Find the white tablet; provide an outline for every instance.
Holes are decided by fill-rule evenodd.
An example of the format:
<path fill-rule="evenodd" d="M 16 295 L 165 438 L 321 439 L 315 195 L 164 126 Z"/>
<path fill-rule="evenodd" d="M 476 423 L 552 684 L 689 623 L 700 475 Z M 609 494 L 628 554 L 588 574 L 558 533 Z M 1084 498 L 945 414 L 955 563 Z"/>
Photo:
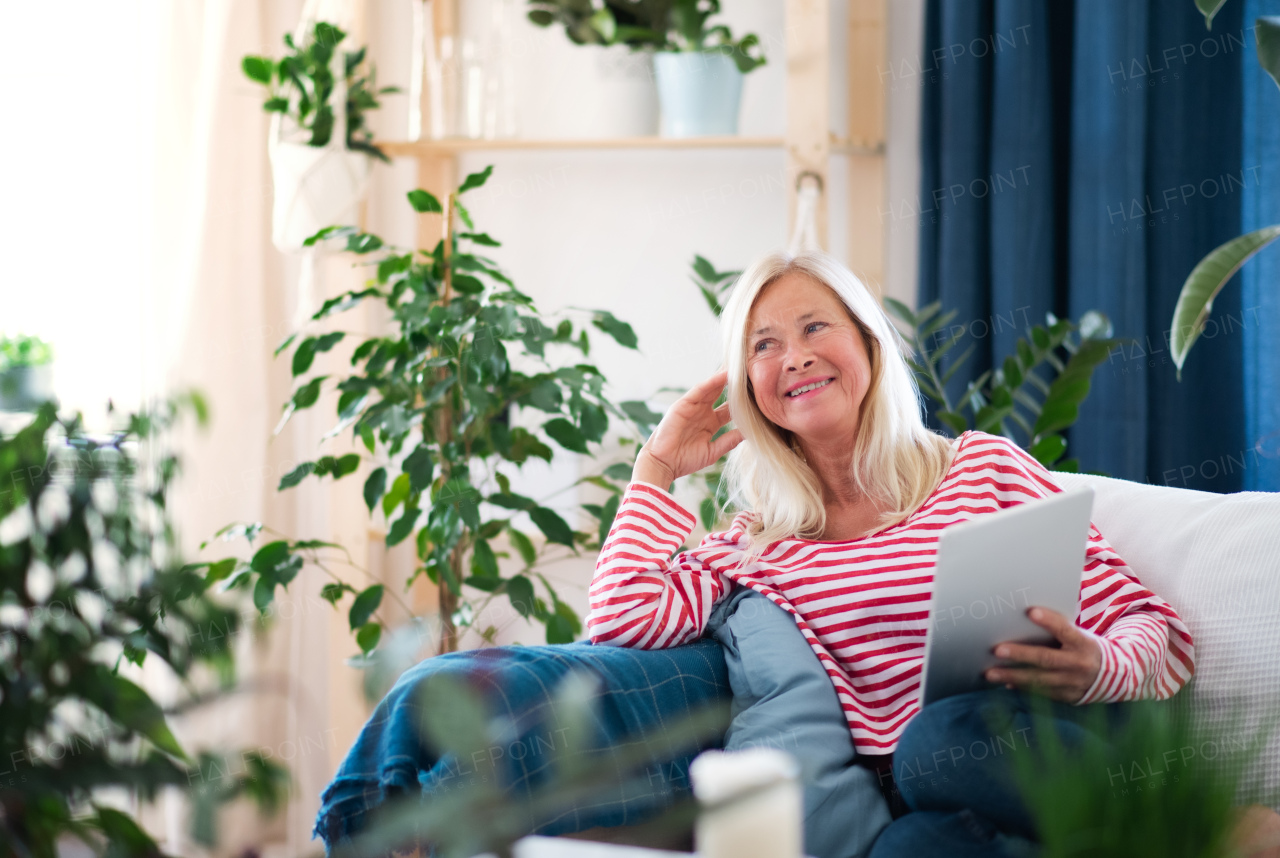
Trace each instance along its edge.
<path fill-rule="evenodd" d="M 1075 491 L 1060 493 L 947 527 L 941 535 L 935 568 L 929 627 L 925 644 L 921 705 L 960 693 L 997 687 L 982 676 L 988 667 L 1013 663 L 993 656 L 994 645 L 1004 641 L 1054 645 L 1056 639 L 1026 616 L 1029 606 L 1043 606 L 1074 620 L 1076 616 L 1094 494 L 1090 487 Z"/>

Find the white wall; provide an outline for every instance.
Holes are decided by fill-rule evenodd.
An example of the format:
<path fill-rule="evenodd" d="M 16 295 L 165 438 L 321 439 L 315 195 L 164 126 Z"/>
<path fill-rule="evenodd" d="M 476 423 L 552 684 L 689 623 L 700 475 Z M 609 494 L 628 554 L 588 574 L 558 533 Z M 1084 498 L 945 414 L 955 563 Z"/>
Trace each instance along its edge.
<path fill-rule="evenodd" d="M 783 152 L 779 150 L 557 150 L 465 153 L 459 160 L 459 176 L 495 165 L 489 184 L 465 198 L 479 227 L 504 243 L 491 254 L 546 314 L 576 306 L 607 309 L 634 326 L 639 338 L 640 354 L 621 348 L 597 331 L 591 358 L 607 376 L 615 400 L 653 397 L 663 386 L 688 387 L 714 371 L 720 362 L 717 324 L 687 274 L 695 252 L 722 269 L 738 269 L 787 241 Z M 517 69 L 516 105 L 521 138 L 599 136 L 599 125 L 582 111 L 608 98 L 608 83 L 596 73 L 596 49 L 572 45 L 559 29 L 539 29 L 523 18 L 523 5 L 516 2 L 511 53 Z M 784 18 L 780 0 L 732 0 L 723 16 L 735 34 L 758 33 L 770 63 L 745 77 L 740 125 L 742 135 L 783 135 L 785 125 Z M 404 84 L 409 74 L 410 3 L 388 1 L 370 4 L 370 35 L 382 82 Z M 406 160 L 379 171 L 370 208 L 370 228 L 405 244 L 412 240 L 412 221 L 402 195 L 414 183 L 414 163 Z M 844 68 L 845 8 L 836 0 L 832 17 L 832 129 L 843 137 L 847 102 Z M 564 453 L 565 464 L 552 470 L 526 467 L 529 495 L 543 496 L 600 466 Z M 830 251 L 844 254 L 844 158 L 834 157 L 831 164 Z M 554 567 L 582 614 L 594 558 L 583 558 Z M 377 130 L 383 139 L 403 139 L 407 126 L 407 97 L 387 97 Z M 464 35 L 478 34 L 467 26 L 486 19 L 485 0 L 461 0 Z M 503 638 L 537 644 L 539 635 L 512 631 Z M 558 496 L 567 509 L 574 501 L 573 491 Z M 655 406 L 675 398 L 668 393 L 654 400 Z"/>

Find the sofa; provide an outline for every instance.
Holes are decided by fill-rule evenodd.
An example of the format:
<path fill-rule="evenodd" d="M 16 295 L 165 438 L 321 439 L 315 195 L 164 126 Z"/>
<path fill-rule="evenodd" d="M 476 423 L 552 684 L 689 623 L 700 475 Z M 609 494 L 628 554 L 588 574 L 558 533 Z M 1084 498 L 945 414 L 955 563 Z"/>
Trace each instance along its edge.
<path fill-rule="evenodd" d="M 858 765 L 833 687 L 789 616 L 755 592 L 738 588 L 718 606 L 703 640 L 664 651 L 623 650 L 580 643 L 558 646 L 504 647 L 438 656 L 407 671 L 377 708 L 324 793 L 315 831 L 330 849 L 363 829 L 381 804 L 398 795 L 417 792 L 427 799 L 461 780 L 465 765 L 425 742 L 414 727 L 420 717 L 414 690 L 426 677 L 443 672 L 465 677 L 512 726 L 509 748 L 534 747 L 535 736 L 557 730 L 554 685 L 572 670 L 585 670 L 595 677 L 596 722 L 591 746 L 574 750 L 597 759 L 683 714 L 714 701 L 730 702 L 732 719 L 724 735 L 654 762 L 640 777 L 627 779 L 550 819 L 529 819 L 528 831 L 560 835 L 643 823 L 689 795 L 688 764 L 705 748 L 781 747 L 800 758 L 805 786 L 805 850 L 817 858 L 859 858 L 891 818 L 870 769 Z M 1190 627 L 1197 650 L 1197 674 L 1182 692 L 1196 717 L 1221 739 L 1196 750 L 1207 758 L 1246 754 L 1240 803 L 1280 804 L 1280 729 L 1265 735 L 1280 716 L 1280 495 L 1264 493 L 1212 494 L 1086 475 L 1054 474 L 1064 490 L 1089 485 L 1096 491 L 1093 521 L 1145 584 L 1171 603 Z M 503 751 L 489 765 L 510 791 L 531 793 L 546 774 L 544 761 Z"/>

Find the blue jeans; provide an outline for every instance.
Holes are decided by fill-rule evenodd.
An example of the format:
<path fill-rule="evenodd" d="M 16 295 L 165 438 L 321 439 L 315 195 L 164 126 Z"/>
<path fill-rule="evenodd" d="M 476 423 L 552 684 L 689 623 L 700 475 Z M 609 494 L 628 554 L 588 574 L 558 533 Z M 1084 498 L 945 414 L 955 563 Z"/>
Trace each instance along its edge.
<path fill-rule="evenodd" d="M 893 783 L 908 811 L 894 820 L 876 839 L 868 858 L 943 856 L 950 858 L 1008 858 L 1038 855 L 1034 824 L 1016 785 L 1013 754 L 1037 747 L 1042 737 L 1036 730 L 1053 729 L 1064 748 L 1079 748 L 1089 743 L 1107 743 L 1107 737 L 1093 731 L 1097 724 L 1086 724 L 1086 708 L 1040 699 L 1052 717 L 1037 727 L 1032 718 L 1032 699 L 1027 693 L 999 688 L 953 696 L 928 705 L 908 723 L 891 759 Z M 1129 710 L 1124 704 L 1106 705 L 1103 732 L 1107 734 L 1122 724 Z"/>

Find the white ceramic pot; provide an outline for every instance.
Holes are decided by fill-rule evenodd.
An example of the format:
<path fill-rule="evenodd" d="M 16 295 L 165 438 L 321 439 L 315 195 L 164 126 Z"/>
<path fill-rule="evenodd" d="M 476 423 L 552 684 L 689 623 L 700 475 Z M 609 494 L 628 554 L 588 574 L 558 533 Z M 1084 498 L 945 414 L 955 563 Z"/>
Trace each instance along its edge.
<path fill-rule="evenodd" d="M 517 90 L 526 101 L 520 124 L 523 132 L 534 138 L 603 139 L 656 136 L 659 128 L 658 96 L 654 80 L 652 52 L 633 52 L 625 46 L 562 46 L 557 43 L 546 54 L 548 66 L 537 74 L 538 86 L 531 81 L 517 82 Z M 560 33 L 558 41 L 566 41 Z"/>
<path fill-rule="evenodd" d="M 52 363 L 34 366 L 16 366 L 0 372 L 0 411 L 24 412 L 33 410 L 43 402 L 54 399 L 53 370 Z"/>
<path fill-rule="evenodd" d="M 660 52 L 653 57 L 662 116 L 662 137 L 679 137 L 737 135 L 743 75 L 730 57 L 721 53 L 699 52 Z"/>

